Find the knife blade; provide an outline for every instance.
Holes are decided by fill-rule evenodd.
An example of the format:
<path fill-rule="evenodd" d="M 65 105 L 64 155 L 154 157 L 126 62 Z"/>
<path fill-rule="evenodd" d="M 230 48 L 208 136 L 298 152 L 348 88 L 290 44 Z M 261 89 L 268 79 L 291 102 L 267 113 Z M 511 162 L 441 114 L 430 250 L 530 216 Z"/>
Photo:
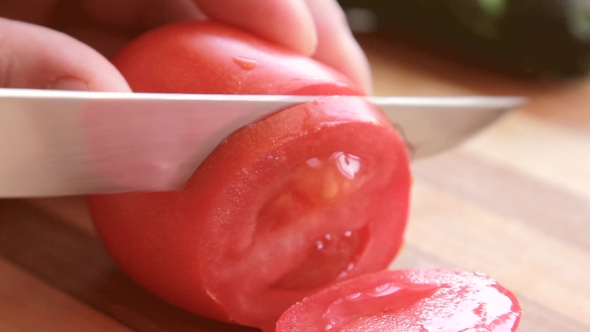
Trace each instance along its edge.
<path fill-rule="evenodd" d="M 280 109 L 315 100 L 318 96 L 234 95 L 85 92 L 15 89 L 0 89 L 0 197 L 37 197 L 145 191 L 165 191 L 181 189 L 198 166 L 223 139 L 236 130 Z M 324 98 L 363 98 L 381 108 L 403 135 L 413 159 L 428 157 L 454 147 L 496 120 L 507 111 L 523 104 L 525 100 L 519 97 L 490 97 L 482 96 L 460 97 L 362 97 L 328 96 Z"/>

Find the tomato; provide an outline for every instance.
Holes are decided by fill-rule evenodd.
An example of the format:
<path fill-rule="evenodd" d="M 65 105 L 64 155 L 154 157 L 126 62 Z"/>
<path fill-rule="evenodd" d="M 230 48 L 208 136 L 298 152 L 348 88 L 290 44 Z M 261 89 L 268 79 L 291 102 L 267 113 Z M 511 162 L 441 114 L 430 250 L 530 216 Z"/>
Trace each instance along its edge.
<path fill-rule="evenodd" d="M 454 331 L 508 332 L 517 330 L 522 312 L 519 302 L 512 293 L 485 275 L 455 270 L 433 269 L 413 269 L 409 270 L 385 271 L 345 281 L 305 299 L 287 310 L 277 323 L 277 332 L 337 331 L 356 332 L 413 332 Z"/>
<path fill-rule="evenodd" d="M 203 93 L 212 94 L 287 94 L 310 95 L 358 95 L 363 93 L 349 79 L 327 66 L 272 44 L 245 32 L 212 22 L 202 23 L 186 22 L 173 24 L 151 31 L 140 37 L 125 48 L 114 60 L 115 65 L 130 82 L 132 89 L 137 92 Z"/>
<path fill-rule="evenodd" d="M 295 54 L 240 31 L 219 24 L 186 22 L 170 25 L 150 32 L 131 43 L 113 61 L 136 92 L 151 92 L 333 95 L 277 112 L 237 131 L 224 140 L 201 164 L 182 190 L 170 192 L 132 193 L 89 196 L 88 200 L 96 229 L 105 247 L 122 270 L 138 283 L 160 298 L 186 310 L 204 316 L 272 331 L 279 316 L 297 301 L 337 282 L 386 268 L 399 251 L 407 221 L 410 187 L 409 161 L 404 142 L 380 110 L 360 98 L 345 98 L 337 95 L 357 95 L 362 94 L 345 77 L 312 59 Z"/>

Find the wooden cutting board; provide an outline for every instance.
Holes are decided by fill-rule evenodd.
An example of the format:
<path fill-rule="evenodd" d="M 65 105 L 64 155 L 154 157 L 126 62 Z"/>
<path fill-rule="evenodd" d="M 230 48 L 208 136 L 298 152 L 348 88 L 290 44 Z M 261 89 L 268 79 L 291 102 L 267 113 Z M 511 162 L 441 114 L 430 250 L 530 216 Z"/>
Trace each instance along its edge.
<path fill-rule="evenodd" d="M 462 67 L 402 48 L 387 46 L 375 39 L 363 39 L 363 46 L 369 55 L 374 69 L 376 94 L 435 95 L 505 94 L 530 96 L 529 105 L 508 115 L 495 125 L 453 151 L 414 164 L 415 181 L 410 223 L 405 250 L 391 267 L 453 267 L 486 272 L 517 293 L 525 311 L 520 332 L 590 332 L 590 169 L 590 80 L 570 84 L 566 86 L 533 85 Z M 176 309 L 156 299 L 124 276 L 105 253 L 93 232 L 83 200 L 78 197 L 29 201 L 0 201 L 0 332 L 135 331 L 250 331 L 199 318 Z"/>

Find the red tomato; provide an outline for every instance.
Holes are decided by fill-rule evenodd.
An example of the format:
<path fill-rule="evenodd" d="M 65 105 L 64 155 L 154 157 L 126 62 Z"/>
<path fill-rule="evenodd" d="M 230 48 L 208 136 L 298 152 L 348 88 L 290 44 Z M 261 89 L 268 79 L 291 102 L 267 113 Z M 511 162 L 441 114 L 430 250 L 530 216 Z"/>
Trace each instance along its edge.
<path fill-rule="evenodd" d="M 277 324 L 277 332 L 339 331 L 356 332 L 414 332 L 455 331 L 506 332 L 517 330 L 522 312 L 520 305 L 514 295 L 496 282 L 481 274 L 453 270 L 431 269 L 386 271 L 346 281 L 309 297 L 298 303 L 285 312 Z"/>
<path fill-rule="evenodd" d="M 126 47 L 113 62 L 130 82 L 132 89 L 137 92 L 204 93 L 211 94 L 246 94 L 357 95 L 362 93 L 349 79 L 325 65 L 276 46 L 245 32 L 212 22 L 204 23 L 185 22 L 171 25 L 148 32 Z"/>
<path fill-rule="evenodd" d="M 403 141 L 380 111 L 359 98 L 348 100 L 335 96 L 283 110 L 237 131 L 218 146 L 198 168 L 183 190 L 163 193 L 137 193 L 90 196 L 89 203 L 98 234 L 116 262 L 130 277 L 160 298 L 189 311 L 212 318 L 271 330 L 282 313 L 295 302 L 339 281 L 386 268 L 399 250 L 406 225 L 410 187 L 409 161 Z M 343 76 L 311 59 L 297 55 L 231 28 L 212 23 L 179 23 L 150 32 L 128 46 L 114 61 L 136 92 L 242 93 L 256 94 L 360 94 Z"/>

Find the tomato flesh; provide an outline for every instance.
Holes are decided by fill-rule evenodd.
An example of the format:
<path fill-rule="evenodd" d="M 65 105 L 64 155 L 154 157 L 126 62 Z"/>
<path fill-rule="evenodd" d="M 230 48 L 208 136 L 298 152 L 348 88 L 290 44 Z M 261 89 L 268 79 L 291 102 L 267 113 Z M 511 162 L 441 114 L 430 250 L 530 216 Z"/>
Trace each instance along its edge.
<path fill-rule="evenodd" d="M 135 92 L 285 94 L 334 95 L 282 110 L 237 131 L 221 143 L 197 169 L 183 190 L 172 192 L 133 193 L 89 196 L 88 200 L 98 234 L 114 260 L 134 280 L 157 296 L 181 308 L 206 317 L 273 330 L 279 316 L 295 302 L 337 282 L 386 268 L 398 252 L 402 242 L 408 213 L 410 182 L 409 160 L 403 140 L 380 110 L 360 98 L 345 99 L 336 96 L 361 94 L 344 76 L 313 60 L 274 46 L 243 32 L 214 23 L 183 22 L 157 29 L 139 38 L 123 50 L 114 61 Z"/>
<path fill-rule="evenodd" d="M 422 332 L 447 331 L 452 332 L 463 331 L 502 332 L 517 331 L 522 310 L 515 296 L 495 281 L 481 274 L 454 270 L 432 269 L 415 269 L 411 270 L 385 271 L 348 280 L 305 299 L 285 312 L 277 324 L 277 332 L 321 331 L 358 332 Z"/>
<path fill-rule="evenodd" d="M 327 234 L 322 237 L 317 239 L 304 255 L 305 259 L 296 269 L 288 273 L 276 282 L 271 285 L 272 288 L 290 290 L 303 290 L 322 286 L 335 279 L 345 277 L 348 273 L 354 269 L 355 265 L 359 258 L 365 243 L 370 233 L 366 228 L 358 230 L 349 230 L 337 235 Z"/>
<path fill-rule="evenodd" d="M 314 217 L 313 212 L 319 208 L 328 208 L 347 196 L 351 195 L 367 181 L 370 170 L 365 170 L 359 157 L 341 152 L 337 152 L 328 156 L 314 157 L 295 167 L 291 173 L 290 178 L 278 194 L 263 206 L 258 217 L 258 229 L 266 227 L 273 231 L 301 223 L 322 223 L 321 217 Z M 329 233 L 317 238 L 306 252 L 303 263 L 274 283 L 271 287 L 279 289 L 301 290 L 318 287 L 346 274 L 353 269 L 361 251 L 367 241 L 368 233 L 366 227 L 347 230 L 338 234 Z M 340 210 L 341 206 L 335 205 Z"/>
<path fill-rule="evenodd" d="M 362 101 L 343 103 L 336 98 L 323 98 L 317 103 L 297 106 L 277 114 L 238 132 L 212 153 L 186 189 L 195 193 L 194 200 L 208 206 L 210 210 L 195 209 L 189 214 L 202 221 L 200 234 L 208 234 L 217 241 L 217 246 L 204 245 L 200 252 L 208 292 L 240 323 L 262 327 L 278 318 L 284 310 L 297 300 L 339 280 L 364 273 L 381 270 L 386 267 L 397 253 L 402 240 L 407 216 L 409 177 L 405 149 L 390 149 L 403 142 L 378 111 Z M 236 149 L 254 137 L 259 138 L 246 149 Z M 232 211 L 220 222 L 218 214 L 210 211 Z M 325 182 L 338 189 L 325 190 Z M 343 164 L 344 171 L 337 170 L 339 162 Z M 357 157 L 352 167 L 352 156 Z M 357 167 L 355 177 L 350 178 Z"/>

